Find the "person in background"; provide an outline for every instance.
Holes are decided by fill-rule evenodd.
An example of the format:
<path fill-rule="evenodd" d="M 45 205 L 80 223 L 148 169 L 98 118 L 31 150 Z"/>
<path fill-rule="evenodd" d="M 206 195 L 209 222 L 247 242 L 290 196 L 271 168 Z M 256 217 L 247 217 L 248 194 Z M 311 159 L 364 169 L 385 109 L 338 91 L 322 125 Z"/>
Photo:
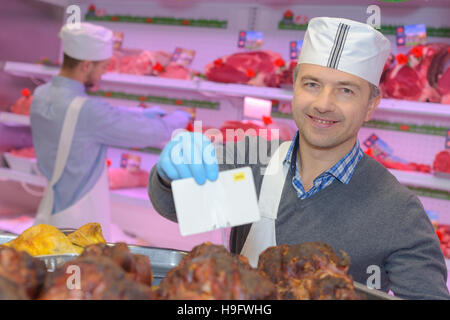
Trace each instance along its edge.
<path fill-rule="evenodd" d="M 30 111 L 31 131 L 39 169 L 49 182 L 47 189 L 38 209 L 35 224 L 44 223 L 50 224 L 63 228 L 77 228 L 88 222 L 100 222 L 105 239 L 110 238 L 110 223 L 109 192 L 107 176 L 106 155 L 108 146 L 113 146 L 127 148 L 158 147 L 169 141 L 173 130 L 186 127 L 191 117 L 180 109 L 167 116 L 163 109 L 155 108 L 145 109 L 113 106 L 101 99 L 87 96 L 86 89 L 99 83 L 113 53 L 113 34 L 111 30 L 89 23 L 81 23 L 78 29 L 72 25 L 64 25 L 60 32 L 64 54 L 61 71 L 47 83 L 36 88 Z"/>
<path fill-rule="evenodd" d="M 364 122 L 369 121 L 381 99 L 378 86 L 383 67 L 390 52 L 390 41 L 371 26 L 347 19 L 320 17 L 309 21 L 297 67 L 294 74 L 293 115 L 298 131 L 292 140 L 274 148 L 260 137 L 247 137 L 242 141 L 211 147 L 211 142 L 200 133 L 181 133 L 165 146 L 156 164 L 151 171 L 149 181 L 149 195 L 155 209 L 163 216 L 177 222 L 170 182 L 174 180 L 192 177 L 200 184 L 217 179 L 219 171 L 245 166 L 251 166 L 260 205 L 261 219 L 255 223 L 231 228 L 230 252 L 247 256 L 251 265 L 256 266 L 259 254 L 268 247 L 280 244 L 296 244 L 317 241 L 328 243 L 337 252 L 344 250 L 350 257 L 349 273 L 355 281 L 387 292 L 391 290 L 398 297 L 408 299 L 450 299 L 446 284 L 447 272 L 439 241 L 418 197 L 398 182 L 389 171 L 361 150 L 358 139 L 358 132 Z M 260 172 L 268 163 L 262 161 L 256 147 L 264 142 L 271 157 L 267 168 L 277 168 L 266 175 Z M 258 163 L 248 163 L 255 153 L 259 158 Z M 203 161 L 191 162 L 184 154 Z M 213 161 L 207 160 L 214 154 Z"/>

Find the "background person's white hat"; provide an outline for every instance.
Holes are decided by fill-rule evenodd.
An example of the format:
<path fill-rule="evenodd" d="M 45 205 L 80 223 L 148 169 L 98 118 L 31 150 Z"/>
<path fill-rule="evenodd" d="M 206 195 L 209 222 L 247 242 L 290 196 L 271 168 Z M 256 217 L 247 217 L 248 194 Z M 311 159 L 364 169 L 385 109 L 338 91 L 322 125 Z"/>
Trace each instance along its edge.
<path fill-rule="evenodd" d="M 352 74 L 364 79 L 377 86 L 378 86 L 385 63 L 390 53 L 391 48 L 390 41 L 378 31 L 371 26 L 363 23 L 341 18 L 318 17 L 310 20 L 307 29 L 304 39 L 300 56 L 298 60 L 298 64 L 307 63 L 332 68 Z"/>
<path fill-rule="evenodd" d="M 101 26 L 96 25 L 84 22 L 81 22 L 78 27 L 71 25 L 65 24 L 60 31 L 59 36 L 62 41 L 63 49 L 64 53 L 73 58 L 80 60 L 88 60 L 97 61 L 109 59 L 113 53 L 113 32 L 110 30 Z"/>

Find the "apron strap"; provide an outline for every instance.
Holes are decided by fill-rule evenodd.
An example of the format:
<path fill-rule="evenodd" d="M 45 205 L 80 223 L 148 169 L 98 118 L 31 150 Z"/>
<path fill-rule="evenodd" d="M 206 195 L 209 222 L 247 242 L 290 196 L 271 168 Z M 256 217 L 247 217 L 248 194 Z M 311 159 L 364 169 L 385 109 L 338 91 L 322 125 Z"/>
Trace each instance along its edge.
<path fill-rule="evenodd" d="M 283 164 L 285 158 L 291 143 L 289 141 L 281 144 L 274 154 L 271 158 L 265 171 L 259 196 L 259 199 L 258 203 L 261 216 L 275 220 L 277 216 L 279 204 L 285 181 L 289 168 Z"/>
<path fill-rule="evenodd" d="M 281 195 L 289 168 L 286 168 L 283 163 L 291 142 L 285 142 L 280 146 L 272 156 L 263 178 L 258 204 L 261 216 L 260 220 L 252 224 L 248 235 L 241 251 L 241 254 L 248 258 L 249 262 L 252 267 L 257 267 L 259 255 L 265 249 L 276 244 L 275 220 L 277 216 Z"/>
<path fill-rule="evenodd" d="M 58 182 L 61 177 L 67 162 L 76 126 L 78 121 L 78 117 L 82 107 L 87 99 L 87 97 L 77 96 L 71 102 L 66 112 L 59 141 L 53 173 L 45 192 L 44 196 L 39 206 L 37 215 L 35 220 L 34 225 L 42 223 L 48 223 L 54 204 L 54 193 L 53 186 Z"/>

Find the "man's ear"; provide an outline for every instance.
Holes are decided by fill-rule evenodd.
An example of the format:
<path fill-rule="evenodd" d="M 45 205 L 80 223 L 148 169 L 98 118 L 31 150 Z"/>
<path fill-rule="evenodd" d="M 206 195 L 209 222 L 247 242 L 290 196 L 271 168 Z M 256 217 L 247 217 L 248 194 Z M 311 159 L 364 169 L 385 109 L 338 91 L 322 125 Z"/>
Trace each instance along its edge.
<path fill-rule="evenodd" d="M 365 122 L 369 121 L 371 118 L 376 108 L 377 108 L 381 101 L 381 94 L 369 100 L 367 114 L 366 112 Z"/>
<path fill-rule="evenodd" d="M 85 61 L 82 61 L 80 64 L 81 71 L 84 73 L 89 73 L 93 67 L 93 62 L 89 60 Z"/>

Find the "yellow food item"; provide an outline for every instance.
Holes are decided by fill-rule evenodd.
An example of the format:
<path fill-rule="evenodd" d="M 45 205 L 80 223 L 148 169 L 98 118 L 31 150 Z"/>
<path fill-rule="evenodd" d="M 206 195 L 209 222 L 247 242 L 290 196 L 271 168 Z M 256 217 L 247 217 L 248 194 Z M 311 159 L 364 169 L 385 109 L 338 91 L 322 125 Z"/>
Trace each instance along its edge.
<path fill-rule="evenodd" d="M 71 253 L 79 254 L 84 250 L 81 247 L 74 245 L 64 233 L 54 226 L 42 224 L 34 226 L 27 229 L 16 238 L 5 244 L 4 245 L 8 246 L 20 251 L 25 251 L 34 256 L 39 255 L 45 255 Z"/>
<path fill-rule="evenodd" d="M 100 224 L 96 223 L 89 223 L 84 225 L 74 232 L 68 235 L 69 240 L 74 244 L 83 247 L 93 244 L 102 243 L 106 244 L 106 241 L 103 236 L 102 231 Z"/>

